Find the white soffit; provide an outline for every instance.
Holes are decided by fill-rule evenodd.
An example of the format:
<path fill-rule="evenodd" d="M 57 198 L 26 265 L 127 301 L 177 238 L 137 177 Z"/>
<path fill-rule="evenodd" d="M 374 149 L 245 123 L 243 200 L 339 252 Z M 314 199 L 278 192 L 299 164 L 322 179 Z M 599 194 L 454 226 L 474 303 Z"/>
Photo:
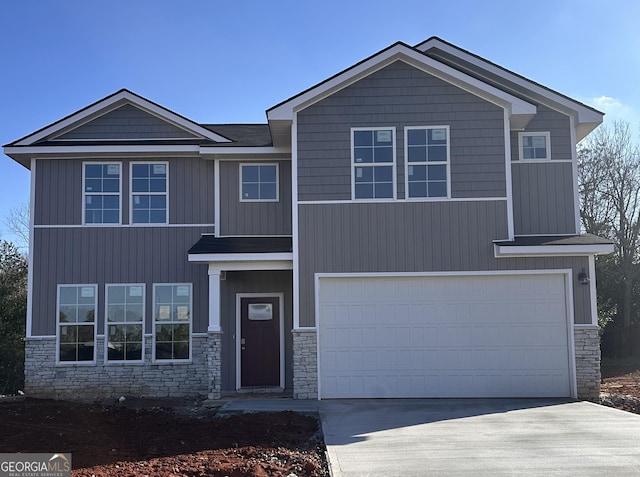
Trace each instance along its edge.
<path fill-rule="evenodd" d="M 269 122 L 276 121 L 289 121 L 293 119 L 294 113 L 300 111 L 396 61 L 402 61 L 442 80 L 501 107 L 507 108 L 511 116 L 523 116 L 517 122 L 526 124 L 537 112 L 536 106 L 435 60 L 421 53 L 402 43 L 398 43 L 292 98 L 268 110 L 267 115 Z"/>

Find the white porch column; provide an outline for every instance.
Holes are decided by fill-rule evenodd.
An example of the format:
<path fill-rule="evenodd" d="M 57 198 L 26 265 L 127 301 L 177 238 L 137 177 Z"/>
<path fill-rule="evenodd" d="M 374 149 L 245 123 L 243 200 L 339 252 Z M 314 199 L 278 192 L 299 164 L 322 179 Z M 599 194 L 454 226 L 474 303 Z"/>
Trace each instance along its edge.
<path fill-rule="evenodd" d="M 221 270 L 212 268 L 210 267 L 208 271 L 209 279 L 209 319 L 208 332 L 221 332 L 220 319 L 220 284 Z"/>

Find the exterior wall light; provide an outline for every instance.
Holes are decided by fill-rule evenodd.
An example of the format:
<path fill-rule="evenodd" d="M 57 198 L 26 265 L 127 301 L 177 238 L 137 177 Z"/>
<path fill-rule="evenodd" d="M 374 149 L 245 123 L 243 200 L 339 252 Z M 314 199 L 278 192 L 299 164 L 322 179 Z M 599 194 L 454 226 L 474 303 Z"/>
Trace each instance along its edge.
<path fill-rule="evenodd" d="M 577 277 L 580 284 L 584 285 L 588 285 L 590 281 L 590 279 L 586 272 L 584 268 L 583 268 L 581 272 L 579 273 Z"/>

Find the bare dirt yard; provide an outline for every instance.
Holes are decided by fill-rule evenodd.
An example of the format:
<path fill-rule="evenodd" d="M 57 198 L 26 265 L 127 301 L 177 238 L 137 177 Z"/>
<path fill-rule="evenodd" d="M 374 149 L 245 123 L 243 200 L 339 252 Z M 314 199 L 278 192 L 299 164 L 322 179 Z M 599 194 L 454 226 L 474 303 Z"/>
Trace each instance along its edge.
<path fill-rule="evenodd" d="M 324 455 L 324 445 L 316 418 L 290 412 L 245 414 L 221 418 L 215 416 L 216 410 L 184 405 L 168 407 L 125 403 L 108 405 L 23 398 L 0 398 L 0 452 L 72 452 L 73 476 L 134 476 L 226 476 L 233 477 L 256 476 L 298 476 L 322 477 L 329 476 Z"/>
<path fill-rule="evenodd" d="M 602 373 L 601 394 L 600 403 L 638 414 L 640 414 L 640 357 L 621 360 L 617 360 L 603 359 L 601 369 Z"/>

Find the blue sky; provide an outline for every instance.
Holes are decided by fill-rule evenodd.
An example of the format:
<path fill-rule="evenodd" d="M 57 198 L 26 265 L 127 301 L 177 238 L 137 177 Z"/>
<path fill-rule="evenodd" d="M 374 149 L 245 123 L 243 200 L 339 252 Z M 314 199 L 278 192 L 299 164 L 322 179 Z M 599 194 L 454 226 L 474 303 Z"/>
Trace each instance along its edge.
<path fill-rule="evenodd" d="M 533 3 L 508 0 L 460 1 L 398 0 L 390 2 L 324 0 L 320 2 L 277 0 L 268 1 L 161 0 L 22 0 L 1 3 L 0 17 L 0 144 L 5 145 L 124 87 L 197 122 L 264 122 L 266 109 L 399 40 L 412 45 L 435 35 L 607 113 L 607 121 L 622 119 L 629 121 L 636 132 L 640 127 L 640 3 L 636 0 L 537 0 Z M 14 239 L 3 223 L 10 209 L 29 201 L 29 172 L 2 154 L 0 158 L 0 237 Z"/>

